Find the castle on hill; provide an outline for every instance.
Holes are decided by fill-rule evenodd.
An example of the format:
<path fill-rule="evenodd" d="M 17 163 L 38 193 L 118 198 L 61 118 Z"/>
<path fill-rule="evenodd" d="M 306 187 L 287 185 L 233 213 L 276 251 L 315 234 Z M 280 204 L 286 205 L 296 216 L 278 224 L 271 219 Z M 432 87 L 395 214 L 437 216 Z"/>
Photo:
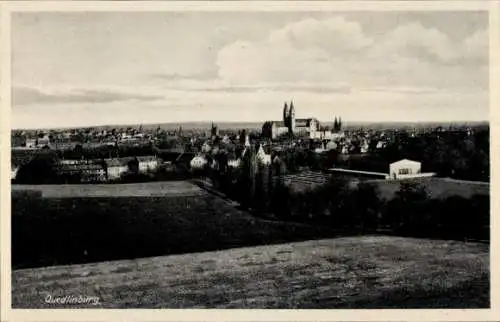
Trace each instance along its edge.
<path fill-rule="evenodd" d="M 267 138 L 271 139 L 275 139 L 280 136 L 286 134 L 297 137 L 307 137 L 313 139 L 328 139 L 333 137 L 336 133 L 340 131 L 341 125 L 341 121 L 335 118 L 335 123 L 333 131 L 322 131 L 320 128 L 320 122 L 315 118 L 296 118 L 295 108 L 292 100 L 289 106 L 285 101 L 283 111 L 283 121 L 266 121 L 262 127 L 262 135 Z"/>

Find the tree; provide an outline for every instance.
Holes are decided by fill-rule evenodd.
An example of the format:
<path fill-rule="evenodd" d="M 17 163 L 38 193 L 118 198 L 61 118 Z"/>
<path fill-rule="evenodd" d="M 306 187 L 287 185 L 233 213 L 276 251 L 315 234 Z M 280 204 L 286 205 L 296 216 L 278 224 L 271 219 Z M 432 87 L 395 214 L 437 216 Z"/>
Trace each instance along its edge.
<path fill-rule="evenodd" d="M 361 232 L 374 230 L 378 227 L 379 219 L 382 203 L 379 196 L 380 195 L 378 187 L 373 184 L 360 182 L 352 192 L 350 200 L 351 212 L 355 222 Z"/>
<path fill-rule="evenodd" d="M 73 153 L 72 153 L 74 158 L 79 159 L 83 158 L 84 156 L 84 150 L 82 144 L 76 144 L 74 148 L 73 149 Z"/>
<path fill-rule="evenodd" d="M 246 136 L 247 135 L 246 130 L 242 129 L 239 135 L 239 141 L 241 145 L 244 145 L 245 144 Z"/>
<path fill-rule="evenodd" d="M 270 194 L 269 185 L 269 174 L 270 170 L 269 167 L 261 163 L 258 163 L 257 168 L 255 182 L 255 190 L 254 199 L 251 204 L 257 209 L 261 211 L 267 210 L 269 206 L 270 197 L 269 192 Z"/>
<path fill-rule="evenodd" d="M 284 183 L 282 174 L 279 174 L 273 183 L 273 188 L 271 192 L 270 209 L 275 216 L 280 219 L 289 220 L 291 216 L 291 202 L 292 198 L 290 189 Z"/>
<path fill-rule="evenodd" d="M 58 183 L 59 179 L 58 164 L 59 166 L 57 154 L 49 150 L 48 151 L 40 152 L 34 155 L 31 160 L 19 168 L 16 178 L 16 183 L 33 184 L 51 184 Z"/>
<path fill-rule="evenodd" d="M 241 175 L 238 181 L 238 193 L 239 199 L 244 207 L 250 208 L 253 201 L 255 197 L 256 180 L 257 168 L 257 161 L 256 154 L 253 147 L 249 147 L 246 151 L 242 159 L 242 164 Z"/>
<path fill-rule="evenodd" d="M 412 235 L 419 234 L 421 229 L 426 229 L 421 225 L 426 221 L 421 219 L 423 219 L 428 209 L 428 194 L 424 186 L 415 182 L 402 182 L 400 185 L 400 189 L 395 193 L 395 197 L 388 203 L 388 214 L 391 225 L 394 231 Z"/>
<path fill-rule="evenodd" d="M 404 202 L 421 202 L 427 200 L 428 194 L 426 188 L 421 184 L 414 182 L 400 182 L 400 189 L 396 193 L 396 198 L 398 198 Z"/>
<path fill-rule="evenodd" d="M 344 226 L 348 224 L 350 218 L 348 212 L 346 212 L 346 203 L 350 192 L 348 180 L 343 177 L 331 176 L 329 182 L 318 191 L 323 195 L 323 200 L 326 200 L 325 206 L 328 210 L 324 219 L 326 224 L 329 224 L 338 227 Z"/>

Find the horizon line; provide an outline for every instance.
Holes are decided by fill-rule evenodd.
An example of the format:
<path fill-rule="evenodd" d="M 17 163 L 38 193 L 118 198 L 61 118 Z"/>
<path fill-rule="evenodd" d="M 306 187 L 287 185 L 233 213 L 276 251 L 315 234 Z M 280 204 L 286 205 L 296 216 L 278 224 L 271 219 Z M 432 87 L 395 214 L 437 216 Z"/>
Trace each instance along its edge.
<path fill-rule="evenodd" d="M 77 129 L 99 127 L 132 127 L 158 125 L 158 126 L 165 125 L 177 125 L 181 126 L 184 124 L 206 124 L 210 125 L 211 123 L 216 125 L 221 124 L 262 124 L 268 121 L 220 121 L 212 120 L 214 121 L 207 120 L 209 121 L 189 121 L 167 122 L 145 122 L 139 123 L 117 124 L 87 125 L 70 126 L 44 127 L 33 127 L 35 128 L 27 127 L 11 127 L 11 132 L 15 130 L 36 130 L 59 129 Z M 419 121 L 348 121 L 342 120 L 345 126 L 349 126 L 349 124 L 356 124 L 354 125 L 363 124 L 385 124 L 389 123 L 396 124 L 434 124 L 438 123 L 447 124 L 478 124 L 485 123 L 489 124 L 490 120 L 455 120 L 451 121 L 447 120 Z M 325 121 L 318 120 L 322 123 L 327 123 L 325 124 L 333 123 L 333 121 Z"/>

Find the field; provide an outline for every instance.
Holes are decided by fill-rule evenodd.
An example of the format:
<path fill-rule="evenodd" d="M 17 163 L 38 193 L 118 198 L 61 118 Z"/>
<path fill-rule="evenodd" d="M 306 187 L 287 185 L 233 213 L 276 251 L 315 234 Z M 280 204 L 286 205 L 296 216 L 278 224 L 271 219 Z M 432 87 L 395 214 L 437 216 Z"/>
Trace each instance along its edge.
<path fill-rule="evenodd" d="M 164 182 L 155 182 L 124 184 L 97 184 L 87 185 L 83 184 L 67 185 L 12 185 L 12 191 L 24 191 L 28 190 L 41 191 L 44 198 L 75 198 L 98 197 L 133 197 L 188 196 L 194 196 L 204 194 L 201 189 L 187 181 L 166 181 Z"/>
<path fill-rule="evenodd" d="M 315 309 L 338 308 L 489 308 L 489 258 L 487 245 L 467 243 L 392 237 L 366 236 L 320 240 L 236 249 L 220 251 L 80 265 L 21 270 L 13 271 L 12 282 L 12 298 L 13 308 L 47 308 L 54 307 L 43 302 L 47 295 L 55 296 L 82 295 L 100 297 L 100 303 L 97 308 L 290 308 Z"/>
<path fill-rule="evenodd" d="M 19 196 L 12 199 L 12 260 L 13 268 L 37 267 L 102 261 L 224 249 L 237 247 L 332 237 L 333 233 L 328 229 L 292 223 L 269 221 L 256 218 L 243 211 L 236 209 L 233 204 L 219 197 L 197 190 L 197 194 L 187 195 L 177 195 L 178 191 L 163 197 L 154 196 L 140 197 L 131 190 L 101 190 L 100 198 L 88 197 L 75 198 L 73 192 L 82 193 L 74 187 L 61 186 L 58 190 L 42 189 L 47 198 Z M 134 197 L 125 197 L 125 193 L 134 194 Z M 120 197 L 111 194 L 120 192 Z M 172 182 L 165 186 L 172 188 Z M 54 190 L 58 193 L 57 197 L 53 195 Z M 104 191 L 109 195 L 103 196 Z"/>
<path fill-rule="evenodd" d="M 445 178 L 421 178 L 417 179 L 412 179 L 407 181 L 421 183 L 427 189 L 430 198 L 446 198 L 455 195 L 468 198 L 475 194 L 484 195 L 489 195 L 490 191 L 489 183 L 464 181 Z M 393 198 L 396 191 L 398 191 L 400 187 L 400 182 L 396 181 L 376 180 L 369 180 L 366 182 L 371 182 L 377 185 L 379 188 L 381 196 L 389 200 Z"/>
<path fill-rule="evenodd" d="M 404 181 L 411 182 L 415 182 L 420 183 L 425 186 L 429 194 L 430 198 L 445 198 L 453 195 L 457 195 L 466 198 L 468 198 L 475 194 L 485 195 L 489 195 L 490 191 L 489 183 L 464 181 L 445 178 L 434 178 L 427 178 L 409 179 Z M 300 192 L 325 184 L 329 179 L 330 175 L 318 172 L 309 171 L 302 173 L 284 176 L 284 181 L 290 186 L 293 191 Z M 380 192 L 380 196 L 388 200 L 392 199 L 396 193 L 400 188 L 401 181 L 375 180 L 361 180 L 360 182 L 372 183 L 378 187 Z M 351 183 L 355 186 L 355 180 Z"/>

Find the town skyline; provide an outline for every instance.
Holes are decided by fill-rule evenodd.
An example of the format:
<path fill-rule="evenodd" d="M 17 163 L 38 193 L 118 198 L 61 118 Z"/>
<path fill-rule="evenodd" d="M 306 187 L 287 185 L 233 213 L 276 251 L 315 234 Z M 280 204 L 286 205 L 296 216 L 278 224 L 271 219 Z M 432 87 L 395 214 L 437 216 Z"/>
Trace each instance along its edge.
<path fill-rule="evenodd" d="M 109 12 L 73 13 L 17 13 L 12 16 L 12 128 L 38 128 L 197 122 L 261 122 L 280 118 L 283 102 L 292 100 L 296 103 L 297 117 L 315 117 L 322 121 L 329 121 L 338 115 L 347 122 L 464 122 L 487 121 L 489 112 L 488 83 L 488 37 L 487 12 L 451 12 L 293 12 L 203 12 L 113 13 Z M 252 23 L 258 17 L 259 24 Z"/>

